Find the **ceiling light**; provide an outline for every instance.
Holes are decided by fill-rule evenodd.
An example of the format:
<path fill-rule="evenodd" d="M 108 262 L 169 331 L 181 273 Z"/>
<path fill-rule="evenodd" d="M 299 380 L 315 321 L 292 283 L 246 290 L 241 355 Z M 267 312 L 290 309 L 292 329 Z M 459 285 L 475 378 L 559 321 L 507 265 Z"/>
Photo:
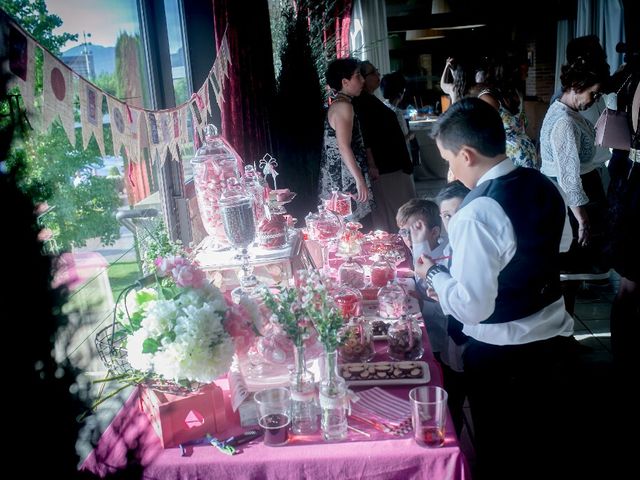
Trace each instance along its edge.
<path fill-rule="evenodd" d="M 406 33 L 406 41 L 427 40 L 437 39 L 445 37 L 444 33 L 439 30 L 435 29 L 422 29 L 418 30 L 408 30 Z"/>
<path fill-rule="evenodd" d="M 432 0 L 432 9 L 431 11 L 432 15 L 438 14 L 449 13 L 451 12 L 451 8 L 448 1 L 446 0 Z"/>
<path fill-rule="evenodd" d="M 453 30 L 466 29 L 470 29 L 484 27 L 487 25 L 485 24 L 471 24 L 469 25 L 462 25 L 446 27 L 438 27 L 439 30 Z"/>

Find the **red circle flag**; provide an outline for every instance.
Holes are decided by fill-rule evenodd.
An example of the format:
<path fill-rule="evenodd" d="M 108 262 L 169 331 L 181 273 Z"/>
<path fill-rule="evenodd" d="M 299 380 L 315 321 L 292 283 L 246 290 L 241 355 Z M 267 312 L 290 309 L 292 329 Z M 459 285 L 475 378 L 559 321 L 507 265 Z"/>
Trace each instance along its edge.
<path fill-rule="evenodd" d="M 59 68 L 56 67 L 51 70 L 51 77 L 50 81 L 55 97 L 60 101 L 64 100 L 66 93 L 66 87 L 63 75 Z"/>

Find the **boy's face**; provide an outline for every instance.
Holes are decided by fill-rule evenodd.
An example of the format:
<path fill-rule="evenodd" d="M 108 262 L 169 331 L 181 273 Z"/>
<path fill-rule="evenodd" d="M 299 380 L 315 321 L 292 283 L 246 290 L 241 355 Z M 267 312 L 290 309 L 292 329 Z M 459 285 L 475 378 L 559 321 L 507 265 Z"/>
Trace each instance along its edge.
<path fill-rule="evenodd" d="M 440 233 L 439 227 L 429 228 L 426 221 L 420 216 L 414 215 L 409 217 L 405 223 L 397 222 L 399 229 L 399 234 L 409 249 L 412 247 L 412 242 L 420 242 L 428 241 L 431 248 L 433 249 L 437 244 Z"/>
<path fill-rule="evenodd" d="M 448 231 L 448 223 L 451 218 L 457 211 L 459 207 L 462 202 L 462 198 L 450 198 L 452 199 L 443 200 L 440 204 L 440 214 L 443 223 L 444 229 Z"/>

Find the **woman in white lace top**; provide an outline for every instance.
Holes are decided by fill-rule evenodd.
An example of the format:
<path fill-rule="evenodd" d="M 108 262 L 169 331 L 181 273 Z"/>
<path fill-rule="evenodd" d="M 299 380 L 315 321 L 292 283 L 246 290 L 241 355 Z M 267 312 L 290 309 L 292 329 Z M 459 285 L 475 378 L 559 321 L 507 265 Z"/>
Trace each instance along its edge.
<path fill-rule="evenodd" d="M 592 58 L 578 56 L 573 62 L 563 66 L 561 76 L 562 94 L 550 107 L 543 121 L 540 137 L 541 172 L 556 182 L 563 193 L 569 209 L 569 218 L 573 232 L 574 241 L 564 260 L 563 269 L 571 273 L 597 273 L 608 270 L 605 265 L 593 266 L 593 259 L 602 259 L 602 253 L 605 241 L 606 217 L 606 199 L 601 179 L 593 160 L 595 151 L 594 142 L 594 126 L 578 112 L 588 108 L 600 97 L 603 86 L 609 79 L 609 66 L 603 61 L 597 61 Z"/>

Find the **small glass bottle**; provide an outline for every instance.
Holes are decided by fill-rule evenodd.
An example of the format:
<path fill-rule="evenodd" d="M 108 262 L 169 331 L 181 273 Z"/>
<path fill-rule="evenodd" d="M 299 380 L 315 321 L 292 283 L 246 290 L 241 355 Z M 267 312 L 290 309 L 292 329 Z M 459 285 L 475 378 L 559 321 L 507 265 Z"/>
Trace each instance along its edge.
<path fill-rule="evenodd" d="M 291 396 L 291 429 L 294 434 L 302 434 L 300 435 L 312 434 L 318 431 L 318 410 L 316 404 L 316 394 L 315 379 L 313 373 L 307 369 L 305 360 L 304 347 L 299 344 L 294 351 L 295 362 L 294 363 L 295 370 L 291 373 L 289 381 Z"/>
<path fill-rule="evenodd" d="M 344 440 L 347 436 L 347 431 L 348 389 L 345 381 L 339 374 L 337 360 L 337 351 L 333 350 L 325 353 L 324 360 L 324 368 L 323 377 L 320 383 L 319 390 L 319 398 L 321 410 L 321 426 L 323 439 L 327 441 L 337 441 Z"/>
<path fill-rule="evenodd" d="M 377 295 L 378 301 L 378 315 L 383 318 L 388 319 L 399 319 L 405 312 L 406 292 L 395 280 L 394 282 L 390 282 L 379 290 Z"/>
<path fill-rule="evenodd" d="M 338 269 L 338 278 L 341 285 L 352 287 L 350 288 L 361 289 L 365 287 L 365 275 L 363 266 L 359 263 L 351 258 L 353 257 L 349 257 Z"/>
<path fill-rule="evenodd" d="M 341 332 L 342 343 L 339 349 L 340 356 L 343 362 L 348 363 L 360 363 L 370 361 L 375 355 L 375 350 L 373 340 L 373 335 L 371 326 L 365 317 L 353 317 Z"/>
<path fill-rule="evenodd" d="M 422 331 L 418 321 L 411 316 L 406 315 L 402 315 L 401 319 L 394 323 L 389 327 L 387 335 L 388 343 L 388 354 L 390 358 L 400 361 L 405 360 L 415 360 L 421 358 L 424 352 L 422 340 Z"/>

